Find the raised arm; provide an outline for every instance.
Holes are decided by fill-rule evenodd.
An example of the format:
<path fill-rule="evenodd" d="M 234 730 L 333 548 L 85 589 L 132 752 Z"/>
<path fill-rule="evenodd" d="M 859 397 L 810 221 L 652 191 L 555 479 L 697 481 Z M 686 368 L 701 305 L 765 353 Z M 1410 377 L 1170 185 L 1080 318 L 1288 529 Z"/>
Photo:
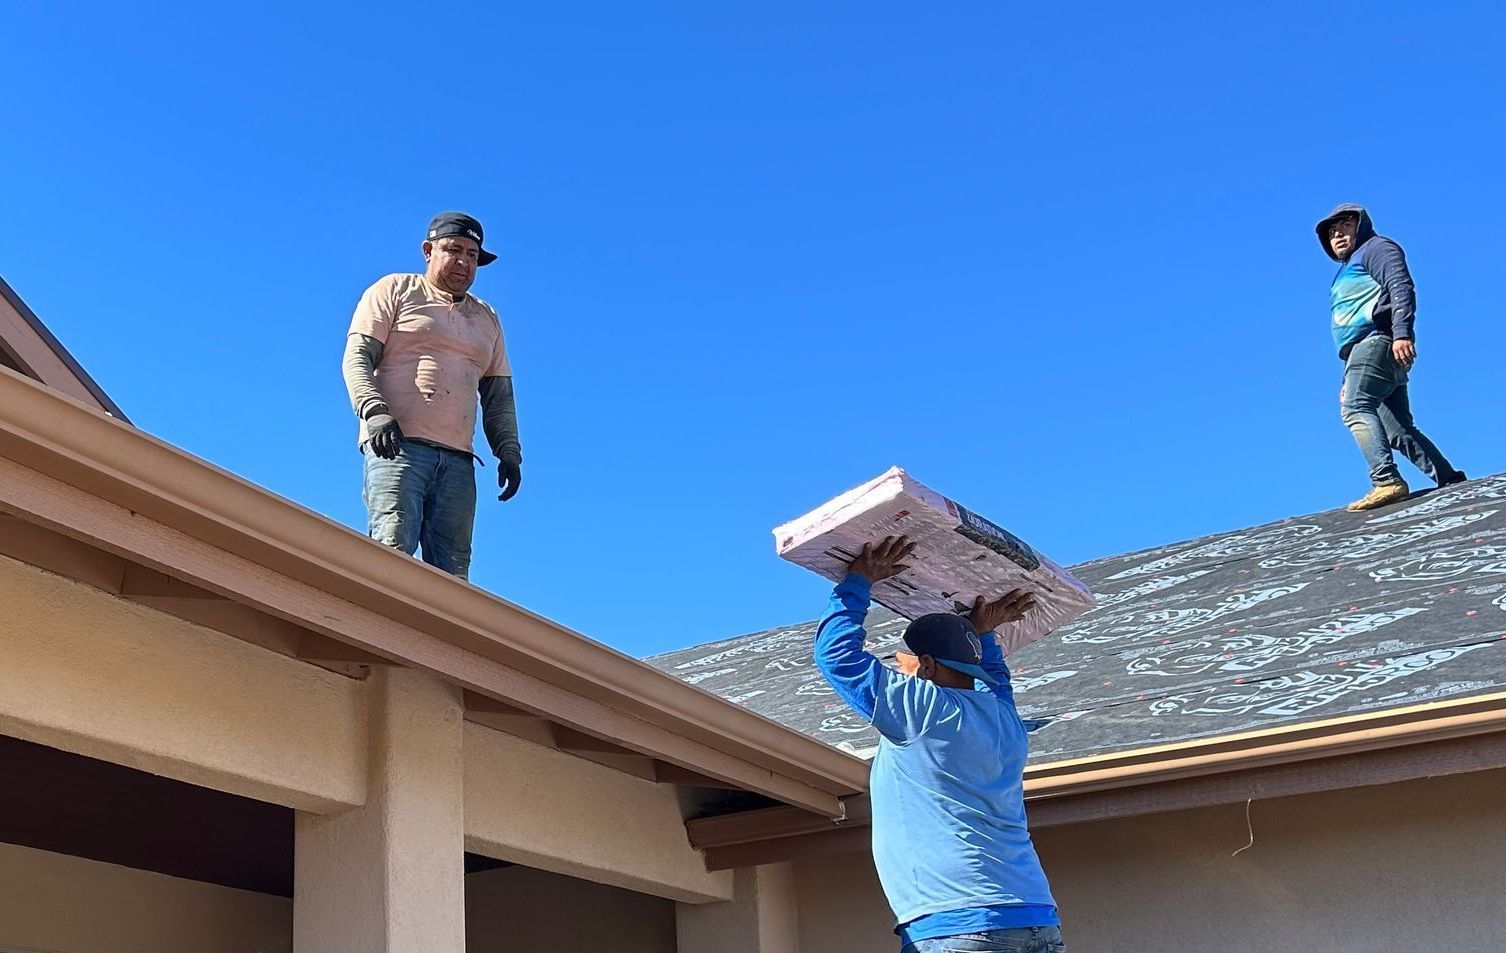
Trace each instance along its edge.
<path fill-rule="evenodd" d="M 903 677 L 891 672 L 864 647 L 866 635 L 864 624 L 871 601 L 872 584 L 907 569 L 901 562 L 913 553 L 914 547 L 904 536 L 888 538 L 876 545 L 866 543 L 861 553 L 851 564 L 847 576 L 834 590 L 828 610 L 819 625 L 813 655 L 818 669 L 846 703 L 886 734 L 893 736 L 899 733 L 892 718 L 875 718 L 882 702 L 887 713 L 890 700 L 886 691 L 889 681 Z"/>
<path fill-rule="evenodd" d="M 819 625 L 813 651 L 816 666 L 840 697 L 855 711 L 870 722 L 874 719 L 877 696 L 886 671 L 881 662 L 864 648 L 866 637 L 864 623 L 871 601 L 871 582 L 860 575 L 850 574 L 834 589 L 828 608 Z"/>
<path fill-rule="evenodd" d="M 998 682 L 997 687 L 983 684 L 983 688 L 1013 700 L 1010 675 L 996 631 L 1000 625 L 1019 620 L 1036 607 L 1035 596 L 1021 589 L 1017 589 L 990 603 L 982 596 L 977 597 L 969 618 L 980 638 L 981 646 L 980 667 Z"/>

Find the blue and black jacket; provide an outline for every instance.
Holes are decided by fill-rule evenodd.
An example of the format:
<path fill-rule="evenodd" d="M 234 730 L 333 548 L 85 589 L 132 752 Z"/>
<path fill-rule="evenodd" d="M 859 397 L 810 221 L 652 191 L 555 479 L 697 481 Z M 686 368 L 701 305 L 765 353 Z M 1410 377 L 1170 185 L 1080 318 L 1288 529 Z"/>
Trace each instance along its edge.
<path fill-rule="evenodd" d="M 1327 255 L 1342 264 L 1331 284 L 1332 334 L 1341 359 L 1346 359 L 1355 344 L 1375 332 L 1396 339 L 1414 340 L 1414 321 L 1416 309 L 1415 288 L 1401 247 L 1394 240 L 1377 235 L 1367 210 L 1360 205 L 1342 204 L 1316 225 L 1319 241 Z M 1336 258 L 1329 244 L 1327 229 L 1333 222 L 1347 216 L 1358 217 L 1358 226 L 1354 249 L 1346 259 Z"/>

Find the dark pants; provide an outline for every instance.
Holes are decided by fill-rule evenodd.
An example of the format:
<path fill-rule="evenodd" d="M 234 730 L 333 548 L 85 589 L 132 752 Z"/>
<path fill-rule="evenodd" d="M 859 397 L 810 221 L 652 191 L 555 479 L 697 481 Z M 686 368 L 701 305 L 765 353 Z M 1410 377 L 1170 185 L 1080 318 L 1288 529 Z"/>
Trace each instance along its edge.
<path fill-rule="evenodd" d="M 1441 452 L 1415 425 L 1410 412 L 1407 371 L 1396 362 L 1392 352 L 1392 338 L 1381 334 L 1372 334 L 1354 345 L 1346 361 L 1340 403 L 1342 419 L 1353 435 L 1367 463 L 1372 484 L 1380 486 L 1403 482 L 1393 456 L 1393 448 L 1400 451 L 1429 478 L 1440 485 L 1458 478 L 1457 472 Z"/>
<path fill-rule="evenodd" d="M 390 460 L 380 458 L 364 447 L 364 479 L 363 496 L 368 514 L 370 537 L 412 556 L 421 546 L 424 562 L 464 579 L 468 574 L 477 493 L 474 474 L 474 459 L 471 454 L 411 440 L 403 440 L 397 458 Z"/>

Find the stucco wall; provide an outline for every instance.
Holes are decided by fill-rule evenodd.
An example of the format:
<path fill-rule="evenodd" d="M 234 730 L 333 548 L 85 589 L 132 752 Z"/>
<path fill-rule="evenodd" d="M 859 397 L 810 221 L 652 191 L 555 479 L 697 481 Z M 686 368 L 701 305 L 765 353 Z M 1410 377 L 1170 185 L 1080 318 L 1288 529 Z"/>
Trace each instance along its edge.
<path fill-rule="evenodd" d="M 0 844 L 0 949 L 68 953 L 285 953 L 291 949 L 291 900 L 201 883 L 32 849 Z"/>
<path fill-rule="evenodd" d="M 482 855 L 687 902 L 715 902 L 732 896 L 732 874 L 706 871 L 702 856 L 689 845 L 676 792 L 671 786 L 651 782 L 469 722 L 464 729 L 465 761 L 465 827 L 467 848 Z"/>
<path fill-rule="evenodd" d="M 54 953 L 288 953 L 292 948 L 292 901 L 283 898 L 200 883 L 39 850 L 0 844 L 0 950 Z M 469 875 L 466 879 L 467 953 L 512 953 L 529 950 L 610 950 L 614 953 L 676 953 L 674 902 L 519 866 Z"/>
<path fill-rule="evenodd" d="M 524 867 L 510 867 L 467 876 L 467 953 L 518 953 L 522 951 L 610 951 L 614 953 L 676 953 L 674 903 L 664 899 Z"/>
<path fill-rule="evenodd" d="M 1506 865 L 1506 771 L 1493 771 L 1257 802 L 1251 808 L 1255 846 L 1231 857 L 1248 839 L 1244 804 L 1041 830 L 1035 838 L 1065 921 L 1064 931 L 1071 953 L 1120 953 L 1144 949 L 1165 953 L 1202 953 L 1237 948 L 1311 951 L 1315 953 L 1411 953 L 1426 949 L 1481 951 L 1501 949 L 1506 935 L 1506 907 L 1495 884 Z M 866 854 L 807 860 L 796 865 L 802 950 L 812 953 L 866 953 L 895 949 L 888 913 Z"/>
<path fill-rule="evenodd" d="M 0 733 L 193 783 L 311 812 L 334 812 L 365 800 L 366 756 L 363 684 L 0 556 Z"/>

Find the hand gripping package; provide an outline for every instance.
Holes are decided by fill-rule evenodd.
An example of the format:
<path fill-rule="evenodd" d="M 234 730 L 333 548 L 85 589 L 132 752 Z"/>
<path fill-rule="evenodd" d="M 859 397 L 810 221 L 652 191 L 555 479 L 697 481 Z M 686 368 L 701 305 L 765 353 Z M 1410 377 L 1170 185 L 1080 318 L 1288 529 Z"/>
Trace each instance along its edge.
<path fill-rule="evenodd" d="M 907 535 L 916 546 L 907 571 L 878 583 L 873 589 L 874 600 L 908 619 L 935 612 L 968 612 L 978 594 L 993 599 L 1019 587 L 1035 594 L 1037 607 L 1022 620 L 1001 626 L 997 635 L 1006 654 L 1036 640 L 1090 610 L 1095 597 L 1079 580 L 1012 534 L 923 485 L 897 467 L 773 531 L 779 556 L 837 582 L 866 543 L 882 541 L 887 536 Z"/>

